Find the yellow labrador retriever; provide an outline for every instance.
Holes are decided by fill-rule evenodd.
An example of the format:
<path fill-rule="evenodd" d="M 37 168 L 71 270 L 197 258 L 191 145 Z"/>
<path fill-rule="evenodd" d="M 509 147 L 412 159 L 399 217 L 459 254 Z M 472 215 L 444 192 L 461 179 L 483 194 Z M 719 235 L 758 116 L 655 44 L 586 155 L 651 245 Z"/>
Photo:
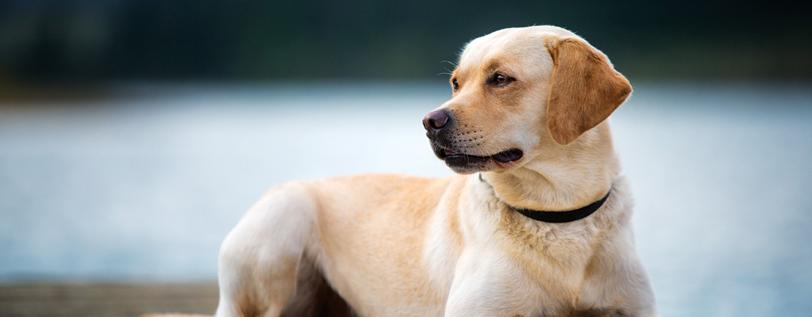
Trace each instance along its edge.
<path fill-rule="evenodd" d="M 459 175 L 444 180 L 396 175 L 366 175 L 289 183 L 271 190 L 253 206 L 223 242 L 219 260 L 220 302 L 216 313 L 217 317 L 248 316 L 460 316 L 655 316 L 654 298 L 645 272 L 636 255 L 631 227 L 632 199 L 613 147 L 607 118 L 633 91 L 627 79 L 615 70 L 605 55 L 571 32 L 551 25 L 501 30 L 473 40 L 466 46 L 451 77 L 452 98 L 424 118 L 423 123 L 435 154 Z"/>

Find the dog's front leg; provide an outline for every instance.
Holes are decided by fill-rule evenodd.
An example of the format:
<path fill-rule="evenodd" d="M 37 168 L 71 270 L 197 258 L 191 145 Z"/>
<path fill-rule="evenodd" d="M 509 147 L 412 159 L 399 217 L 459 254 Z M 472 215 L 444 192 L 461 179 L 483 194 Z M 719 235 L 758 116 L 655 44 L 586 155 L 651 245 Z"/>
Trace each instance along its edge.
<path fill-rule="evenodd" d="M 498 250 L 487 248 L 469 248 L 463 252 L 456 265 L 454 278 L 445 308 L 445 317 L 514 317 L 518 316 L 529 317 L 539 315 L 543 310 L 537 305 L 527 305 L 531 302 L 540 304 L 530 298 L 538 298 L 539 294 L 535 287 L 528 284 L 529 280 L 522 271 L 513 261 Z"/>
<path fill-rule="evenodd" d="M 222 245 L 220 252 L 218 277 L 220 290 L 220 301 L 216 313 L 216 317 L 279 317 L 289 304 L 296 291 L 300 260 L 312 231 L 313 217 L 316 205 L 304 186 L 296 184 L 288 184 L 271 191 L 250 209 L 239 223 L 230 233 Z"/>

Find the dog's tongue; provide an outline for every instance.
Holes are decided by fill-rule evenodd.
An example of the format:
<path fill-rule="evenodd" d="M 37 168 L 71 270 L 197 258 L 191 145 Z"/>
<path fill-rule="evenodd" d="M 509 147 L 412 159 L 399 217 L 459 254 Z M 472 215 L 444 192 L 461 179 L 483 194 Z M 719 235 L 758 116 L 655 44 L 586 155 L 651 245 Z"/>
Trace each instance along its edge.
<path fill-rule="evenodd" d="M 506 163 L 518 160 L 522 158 L 523 154 L 522 150 L 516 149 L 513 149 L 505 151 L 496 154 L 492 157 L 497 161 L 502 163 Z"/>

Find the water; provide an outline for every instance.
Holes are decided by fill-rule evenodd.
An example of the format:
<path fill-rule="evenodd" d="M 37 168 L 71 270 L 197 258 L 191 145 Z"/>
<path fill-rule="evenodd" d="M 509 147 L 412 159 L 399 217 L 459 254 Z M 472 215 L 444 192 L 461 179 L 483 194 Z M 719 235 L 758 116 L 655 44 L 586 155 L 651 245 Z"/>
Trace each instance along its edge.
<path fill-rule="evenodd" d="M 430 176 L 451 175 L 431 153 L 419 121 L 423 114 L 443 101 L 448 93 L 442 84 L 410 84 L 124 87 L 122 97 L 83 101 L 69 108 L 60 102 L 29 109 L 10 107 L 0 110 L 0 280 L 42 279 L 51 280 L 190 280 L 215 278 L 217 245 L 243 212 L 267 187 L 289 180 L 368 172 L 396 172 Z M 632 99 L 612 117 L 616 145 L 634 189 L 637 205 L 634 219 L 639 254 L 650 273 L 662 316 L 807 316 L 812 310 L 812 213 L 812 93 L 809 88 L 759 85 L 721 85 L 639 84 Z"/>

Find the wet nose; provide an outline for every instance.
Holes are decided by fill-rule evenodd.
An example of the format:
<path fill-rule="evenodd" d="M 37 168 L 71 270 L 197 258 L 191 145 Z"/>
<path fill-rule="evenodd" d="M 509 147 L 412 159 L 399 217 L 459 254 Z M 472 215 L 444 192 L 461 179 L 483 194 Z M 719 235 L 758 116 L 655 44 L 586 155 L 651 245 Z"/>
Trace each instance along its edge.
<path fill-rule="evenodd" d="M 436 110 L 428 113 L 423 119 L 423 124 L 425 129 L 430 131 L 431 130 L 440 130 L 448 124 L 450 120 L 450 116 L 446 111 L 442 110 Z"/>

